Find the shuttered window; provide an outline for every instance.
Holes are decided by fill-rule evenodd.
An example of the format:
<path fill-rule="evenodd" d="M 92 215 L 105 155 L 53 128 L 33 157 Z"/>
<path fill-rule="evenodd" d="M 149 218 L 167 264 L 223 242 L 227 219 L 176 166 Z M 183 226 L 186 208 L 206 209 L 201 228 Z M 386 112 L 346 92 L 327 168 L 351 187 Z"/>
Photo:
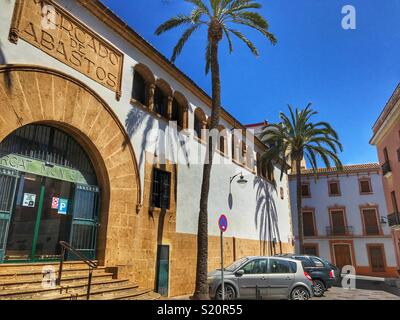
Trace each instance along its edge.
<path fill-rule="evenodd" d="M 364 224 L 365 230 L 366 235 L 379 235 L 380 233 L 377 215 L 375 210 L 376 209 L 373 208 L 369 209 L 363 209 L 362 211 Z"/>
<path fill-rule="evenodd" d="M 171 175 L 170 173 L 159 169 L 154 169 L 153 177 L 152 190 L 152 206 L 158 208 L 169 209 L 170 205 L 170 195 Z"/>
<path fill-rule="evenodd" d="M 360 193 L 362 194 L 367 193 L 371 193 L 372 191 L 371 183 L 369 179 L 364 179 L 366 180 L 360 180 Z"/>
<path fill-rule="evenodd" d="M 303 214 L 303 224 L 304 236 L 315 236 L 316 234 L 314 226 L 314 219 L 313 212 L 311 211 L 304 211 Z"/>
<path fill-rule="evenodd" d="M 311 197 L 310 191 L 310 187 L 309 184 L 303 184 L 301 188 L 302 193 L 302 197 Z"/>
<path fill-rule="evenodd" d="M 332 196 L 336 196 L 340 195 L 340 191 L 339 182 L 335 181 L 331 181 L 330 183 L 329 181 L 329 195 Z"/>
<path fill-rule="evenodd" d="M 370 245 L 368 248 L 371 266 L 372 271 L 375 272 L 384 272 L 385 270 L 384 256 L 383 247 L 380 245 Z"/>

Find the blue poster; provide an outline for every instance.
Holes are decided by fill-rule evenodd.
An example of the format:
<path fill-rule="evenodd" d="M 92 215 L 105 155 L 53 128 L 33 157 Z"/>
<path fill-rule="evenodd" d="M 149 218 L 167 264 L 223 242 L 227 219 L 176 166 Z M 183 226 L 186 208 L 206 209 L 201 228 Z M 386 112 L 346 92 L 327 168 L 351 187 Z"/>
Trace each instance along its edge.
<path fill-rule="evenodd" d="M 68 206 L 68 201 L 69 200 L 60 198 L 59 200 L 58 209 L 58 214 L 65 215 L 67 214 Z"/>

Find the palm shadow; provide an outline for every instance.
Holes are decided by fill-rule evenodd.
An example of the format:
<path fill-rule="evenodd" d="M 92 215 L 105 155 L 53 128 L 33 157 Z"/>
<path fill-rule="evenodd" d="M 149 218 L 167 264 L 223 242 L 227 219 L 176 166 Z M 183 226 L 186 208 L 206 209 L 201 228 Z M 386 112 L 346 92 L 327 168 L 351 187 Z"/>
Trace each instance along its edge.
<path fill-rule="evenodd" d="M 143 123 L 146 117 L 146 113 L 140 110 L 134 105 L 130 110 L 125 120 L 125 126 L 128 137 L 128 139 L 122 143 L 124 149 L 130 144 L 134 134 L 136 133 L 139 128 Z M 152 130 L 152 123 L 151 119 L 148 119 L 143 130 L 142 138 L 141 143 L 141 151 L 138 166 L 141 167 L 143 163 L 145 154 L 147 137 L 148 133 Z"/>
<path fill-rule="evenodd" d="M 277 192 L 276 188 L 276 184 L 271 183 L 259 177 L 255 177 L 253 185 L 257 188 L 256 197 L 257 204 L 256 205 L 255 218 L 254 220 L 256 228 L 259 232 L 260 250 L 260 255 L 276 254 L 276 245 L 278 242 L 281 246 L 281 241 L 278 223 L 278 215 L 275 202 L 272 195 Z M 268 244 L 269 248 L 266 248 Z"/>

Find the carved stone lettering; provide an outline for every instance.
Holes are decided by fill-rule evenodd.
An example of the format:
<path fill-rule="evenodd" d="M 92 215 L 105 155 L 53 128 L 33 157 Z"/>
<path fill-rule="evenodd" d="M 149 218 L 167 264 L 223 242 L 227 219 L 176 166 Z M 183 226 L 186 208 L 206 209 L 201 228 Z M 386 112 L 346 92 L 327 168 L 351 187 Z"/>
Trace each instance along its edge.
<path fill-rule="evenodd" d="M 10 41 L 15 42 L 20 38 L 24 40 L 62 62 L 84 74 L 88 77 L 108 88 L 114 91 L 119 99 L 121 95 L 121 82 L 123 62 L 123 54 L 89 29 L 83 24 L 73 17 L 62 8 L 50 0 L 44 0 L 40 1 L 36 0 L 17 0 L 12 25 L 10 32 Z M 54 8 L 54 10 L 49 10 L 46 8 Z M 51 17 L 45 15 L 51 15 L 56 15 Z"/>

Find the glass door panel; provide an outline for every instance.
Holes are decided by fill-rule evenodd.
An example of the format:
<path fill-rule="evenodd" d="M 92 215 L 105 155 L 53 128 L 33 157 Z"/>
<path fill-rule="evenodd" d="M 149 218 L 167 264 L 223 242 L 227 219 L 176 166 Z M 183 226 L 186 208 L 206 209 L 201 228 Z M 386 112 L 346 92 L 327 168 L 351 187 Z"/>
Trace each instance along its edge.
<path fill-rule="evenodd" d="M 59 241 L 68 241 L 71 222 L 70 207 L 72 196 L 72 183 L 64 181 L 47 178 L 45 180 L 45 189 L 42 208 L 40 216 L 40 224 L 36 244 L 36 249 L 35 258 L 46 259 L 57 258 L 61 253 L 61 249 L 59 245 Z"/>
<path fill-rule="evenodd" d="M 6 254 L 6 260 L 23 260 L 30 259 L 32 251 L 32 246 L 34 238 L 39 202 L 42 179 L 43 178 L 38 176 L 29 174 L 23 174 L 21 177 L 17 192 L 16 202 L 14 211 L 12 215 L 8 236 Z"/>
<path fill-rule="evenodd" d="M 8 169 L 0 168 L 0 263 L 4 257 L 7 238 L 13 205 L 14 205 L 14 200 L 15 192 L 18 176 L 18 172 Z"/>

